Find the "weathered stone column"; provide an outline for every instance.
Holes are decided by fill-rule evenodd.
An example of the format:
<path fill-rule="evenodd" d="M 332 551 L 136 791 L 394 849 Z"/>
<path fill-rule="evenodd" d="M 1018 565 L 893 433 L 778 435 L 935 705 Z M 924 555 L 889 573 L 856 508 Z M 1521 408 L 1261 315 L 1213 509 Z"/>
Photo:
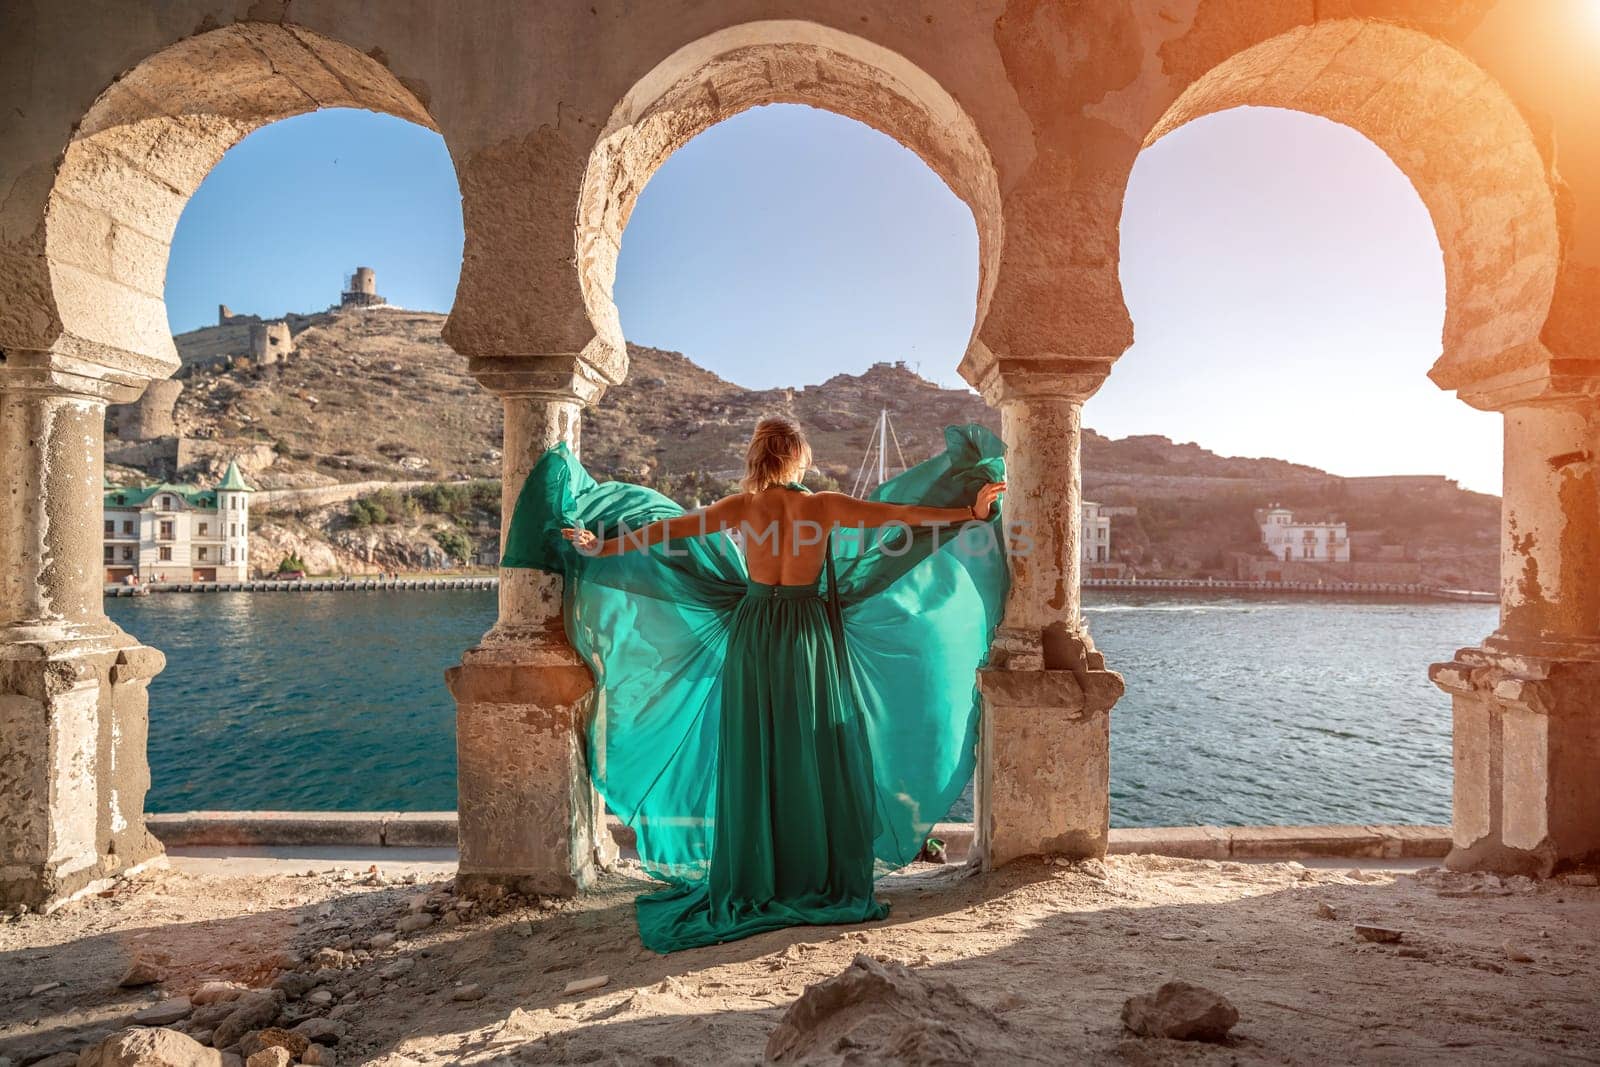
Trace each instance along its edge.
<path fill-rule="evenodd" d="M 1474 398 L 1474 404 L 1505 412 L 1500 626 L 1480 647 L 1460 650 L 1451 662 L 1432 666 L 1429 677 L 1452 698 L 1454 726 L 1453 850 L 1446 863 L 1456 869 L 1484 869 L 1546 875 L 1563 866 L 1600 857 L 1600 416 L 1600 383 L 1541 383 Z"/>
<path fill-rule="evenodd" d="M 988 667 L 978 674 L 984 703 L 976 788 L 977 853 L 985 867 L 995 867 L 1027 855 L 1100 856 L 1105 853 L 1109 827 L 1109 710 L 1123 692 L 1122 676 L 1107 670 L 1080 614 L 1081 410 L 1104 374 L 1081 375 L 1031 369 L 994 372 L 983 384 L 984 397 L 1001 410 L 1009 484 L 1003 508 L 1010 552 L 1011 587 Z"/>
<path fill-rule="evenodd" d="M 615 856 L 601 802 L 588 777 L 584 736 L 593 678 L 564 636 L 561 577 L 524 569 L 501 569 L 498 622 L 446 677 L 457 704 L 458 790 L 460 858 L 457 884 L 462 893 L 479 894 L 508 890 L 549 895 L 571 895 L 591 881 L 597 868 Z M 502 397 L 504 412 L 502 547 L 524 480 L 541 454 L 558 441 L 578 450 L 582 408 L 599 396 L 604 384 L 576 356 L 472 360 L 473 374 Z"/>
<path fill-rule="evenodd" d="M 0 359 L 0 905 L 48 909 L 162 853 L 159 843 L 144 829 L 143 802 L 148 786 L 146 685 L 165 663 L 159 652 L 141 646 L 107 619 L 102 608 L 103 419 L 107 403 L 133 400 L 139 389 L 111 384 L 49 353 L 9 350 Z"/>

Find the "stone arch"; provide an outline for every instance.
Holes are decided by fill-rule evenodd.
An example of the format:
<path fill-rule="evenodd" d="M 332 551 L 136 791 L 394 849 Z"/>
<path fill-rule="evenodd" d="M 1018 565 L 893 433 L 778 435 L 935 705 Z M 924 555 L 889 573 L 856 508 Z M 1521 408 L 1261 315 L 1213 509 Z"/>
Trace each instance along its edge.
<path fill-rule="evenodd" d="M 1318 115 L 1356 130 L 1383 150 L 1410 180 L 1430 213 L 1445 263 L 1446 308 L 1441 355 L 1429 375 L 1441 388 L 1458 390 L 1474 381 L 1544 362 L 1549 357 L 1539 339 L 1550 306 L 1561 256 L 1552 178 L 1532 134 L 1512 100 L 1489 75 L 1454 47 L 1426 34 L 1387 23 L 1350 19 L 1297 28 L 1233 55 L 1190 84 L 1144 137 L 1144 148 L 1180 126 L 1209 114 L 1243 106 L 1279 107 Z"/>
<path fill-rule="evenodd" d="M 859 37 L 811 22 L 778 20 L 748 23 L 718 31 L 680 48 L 639 80 L 617 104 L 592 148 L 581 188 L 577 225 L 577 261 L 584 302 L 598 342 L 614 360 L 626 351 L 613 288 L 622 235 L 638 195 L 654 172 L 678 148 L 709 127 L 750 108 L 773 103 L 799 103 L 831 111 L 873 127 L 916 153 L 973 212 L 979 240 L 979 281 L 971 346 L 976 340 L 994 288 L 1003 236 L 999 181 L 987 146 L 972 119 L 934 78 L 897 53 Z"/>
<path fill-rule="evenodd" d="M 296 26 L 244 22 L 192 36 L 150 56 L 119 77 L 89 108 L 62 155 L 45 208 L 44 249 L 57 332 L 55 349 L 117 370 L 130 383 L 167 376 L 179 365 L 166 320 L 164 286 L 171 238 L 187 201 L 225 152 L 250 132 L 275 121 L 321 108 L 348 107 L 387 113 L 437 130 L 423 101 L 375 58 Z"/>

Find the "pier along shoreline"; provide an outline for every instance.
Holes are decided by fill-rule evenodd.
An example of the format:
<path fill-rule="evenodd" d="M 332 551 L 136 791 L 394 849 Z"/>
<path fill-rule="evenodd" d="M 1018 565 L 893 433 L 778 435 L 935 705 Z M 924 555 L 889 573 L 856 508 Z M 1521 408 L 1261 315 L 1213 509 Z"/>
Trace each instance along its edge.
<path fill-rule="evenodd" d="M 1337 596 L 1489 603 L 1499 603 L 1496 592 L 1450 589 L 1414 584 L 1384 583 L 1321 583 L 1202 579 L 1084 579 L 1082 588 L 1092 590 L 1119 590 L 1195 594 L 1229 593 L 1247 595 Z M 237 581 L 184 581 L 152 582 L 134 586 L 105 584 L 104 595 L 110 597 L 133 597 L 156 593 L 279 593 L 340 591 L 497 590 L 500 579 L 492 576 L 459 576 L 435 578 L 312 578 L 292 580 L 260 579 Z"/>

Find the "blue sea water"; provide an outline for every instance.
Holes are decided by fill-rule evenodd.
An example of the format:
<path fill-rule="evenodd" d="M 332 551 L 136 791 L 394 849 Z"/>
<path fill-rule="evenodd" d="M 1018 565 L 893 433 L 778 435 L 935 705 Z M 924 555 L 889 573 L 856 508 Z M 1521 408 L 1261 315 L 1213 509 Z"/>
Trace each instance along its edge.
<path fill-rule="evenodd" d="M 1128 685 L 1112 716 L 1112 823 L 1118 826 L 1448 821 L 1451 772 L 1449 701 L 1426 680 L 1426 666 L 1487 635 L 1497 623 L 1493 605 L 1090 593 L 1085 610 L 1096 643 Z M 107 601 L 107 614 L 140 640 L 166 652 L 167 668 L 150 685 L 150 809 L 448 810 L 455 806 L 454 708 L 442 676 L 494 621 L 495 595 L 484 591 L 170 594 Z M 970 802 L 964 797 L 951 817 L 970 818 Z"/>

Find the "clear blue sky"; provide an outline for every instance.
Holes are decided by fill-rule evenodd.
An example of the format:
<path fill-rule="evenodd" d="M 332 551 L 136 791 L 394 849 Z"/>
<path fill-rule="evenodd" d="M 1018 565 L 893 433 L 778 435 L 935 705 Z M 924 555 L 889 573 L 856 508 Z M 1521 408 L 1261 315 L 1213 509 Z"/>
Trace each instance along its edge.
<path fill-rule="evenodd" d="M 1483 492 L 1500 489 L 1499 422 L 1436 390 L 1424 375 L 1438 353 L 1443 310 L 1442 265 L 1427 213 L 1406 179 L 1377 148 L 1347 128 L 1297 113 L 1248 109 L 1213 116 L 1172 133 L 1139 157 L 1122 218 L 1122 277 L 1138 338 L 1087 411 L 1087 423 L 1112 436 L 1154 432 L 1228 454 L 1278 456 L 1346 474 L 1445 473 Z M 748 112 L 701 134 L 669 159 L 644 190 L 624 237 L 615 295 L 629 340 L 681 351 L 734 382 L 753 387 L 808 384 L 885 359 L 906 359 L 943 384 L 961 385 L 953 370 L 973 325 L 977 241 L 969 212 L 922 162 L 890 139 L 849 120 L 811 109 L 779 105 Z M 179 331 L 214 322 L 216 303 L 267 315 L 321 309 L 336 300 L 343 274 L 358 264 L 376 268 L 380 293 L 403 306 L 448 311 L 459 270 L 462 238 L 459 197 L 448 155 L 438 135 L 391 117 L 329 110 L 265 127 L 228 153 L 195 195 L 178 226 L 166 285 L 170 322 Z"/>

